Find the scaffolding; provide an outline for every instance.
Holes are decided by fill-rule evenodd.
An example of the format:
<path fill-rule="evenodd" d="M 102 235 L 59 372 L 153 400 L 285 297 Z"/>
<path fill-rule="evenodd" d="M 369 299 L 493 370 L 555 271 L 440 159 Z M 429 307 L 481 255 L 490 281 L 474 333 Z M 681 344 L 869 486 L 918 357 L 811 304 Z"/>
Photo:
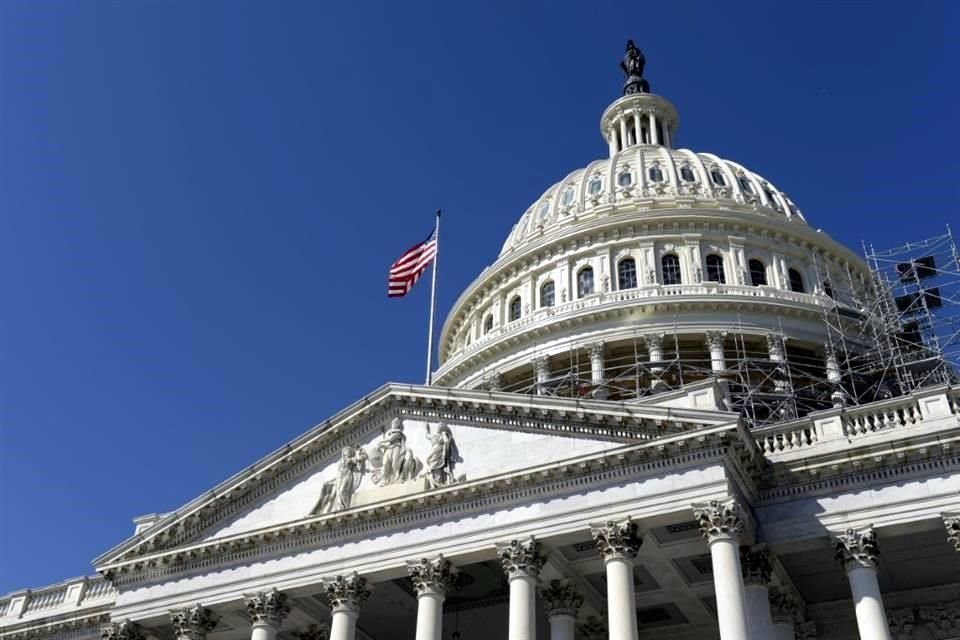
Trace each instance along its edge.
<path fill-rule="evenodd" d="M 949 226 L 943 235 L 881 251 L 863 247 L 869 271 L 855 270 L 848 264 L 829 262 L 815 252 L 812 258 L 816 281 L 811 292 L 820 296 L 825 336 L 822 344 L 790 340 L 780 325 L 773 332 L 755 325 L 745 326 L 741 318 L 720 335 L 723 357 L 715 359 L 704 333 L 680 333 L 676 315 L 672 327 L 654 335 L 634 330 L 634 336 L 604 345 L 598 372 L 589 337 L 572 338 L 566 351 L 535 358 L 529 366 L 487 376 L 488 387 L 518 393 L 631 401 L 674 390 L 702 380 L 715 379 L 723 382 L 730 410 L 740 413 L 751 428 L 789 421 L 815 411 L 885 399 L 936 384 L 957 383 L 960 366 L 960 254 Z"/>

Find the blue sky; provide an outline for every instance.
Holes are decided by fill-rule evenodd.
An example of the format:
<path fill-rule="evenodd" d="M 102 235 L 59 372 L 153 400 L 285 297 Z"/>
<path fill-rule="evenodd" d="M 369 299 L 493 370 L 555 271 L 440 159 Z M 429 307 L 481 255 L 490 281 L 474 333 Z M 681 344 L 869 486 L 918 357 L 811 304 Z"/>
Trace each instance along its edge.
<path fill-rule="evenodd" d="M 182 1 L 50 2 L 3 0 L 0 11 L 0 593 L 89 573 L 91 559 L 132 533 L 131 517 L 175 508 L 386 381 L 422 382 L 428 285 L 399 301 L 385 298 L 386 269 L 399 252 L 428 234 L 435 208 L 444 207 L 438 306 L 442 317 L 462 289 L 494 258 L 515 220 L 546 187 L 606 152 L 597 121 L 622 84 L 617 64 L 627 37 L 644 49 L 652 90 L 671 99 L 681 112 L 678 146 L 716 153 L 751 167 L 790 194 L 811 222 L 856 249 L 863 239 L 880 247 L 939 234 L 950 221 L 960 227 L 956 67 L 960 4 L 953 2 L 680 2 L 422 3 Z"/>

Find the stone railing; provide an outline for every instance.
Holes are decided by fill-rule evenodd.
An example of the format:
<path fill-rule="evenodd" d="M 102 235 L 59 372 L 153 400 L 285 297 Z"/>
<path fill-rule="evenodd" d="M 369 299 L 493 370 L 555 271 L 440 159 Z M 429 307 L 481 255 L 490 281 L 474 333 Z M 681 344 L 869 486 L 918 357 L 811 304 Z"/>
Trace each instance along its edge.
<path fill-rule="evenodd" d="M 945 418 L 952 418 L 960 425 L 960 390 L 940 386 L 918 391 L 908 395 L 852 407 L 815 412 L 802 419 L 755 430 L 753 434 L 761 450 L 768 455 L 810 450 L 829 441 L 845 440 L 851 442 L 868 435 L 897 430 Z"/>
<path fill-rule="evenodd" d="M 16 592 L 0 599 L 0 625 L 6 620 L 57 614 L 60 609 L 74 610 L 80 607 L 97 605 L 112 601 L 117 595 L 116 588 L 101 575 L 70 580 L 59 584 L 39 589 Z"/>
<path fill-rule="evenodd" d="M 664 298 L 712 296 L 727 297 L 743 297 L 824 307 L 836 304 L 834 300 L 819 295 L 795 292 L 768 286 L 750 286 L 707 282 L 700 283 L 673 285 L 648 285 L 630 289 L 595 293 L 551 307 L 537 308 L 518 319 L 494 327 L 452 355 L 437 372 L 438 377 L 465 358 L 502 338 L 506 338 L 522 333 L 529 327 L 542 324 L 550 320 L 575 315 L 587 309 L 606 310 L 629 305 L 642 301 Z"/>

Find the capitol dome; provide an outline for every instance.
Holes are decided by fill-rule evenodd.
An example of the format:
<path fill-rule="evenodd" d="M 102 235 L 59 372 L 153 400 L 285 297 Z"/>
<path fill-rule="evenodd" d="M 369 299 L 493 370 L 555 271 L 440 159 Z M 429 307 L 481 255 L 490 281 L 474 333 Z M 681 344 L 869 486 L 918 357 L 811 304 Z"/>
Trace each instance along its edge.
<path fill-rule="evenodd" d="M 440 366 L 433 379 L 438 385 L 621 400 L 652 396 L 707 378 L 730 384 L 734 403 L 766 398 L 757 420 L 780 419 L 831 406 L 838 390 L 831 387 L 837 364 L 827 336 L 830 317 L 862 318 L 871 273 L 860 257 L 808 224 L 800 210 L 787 194 L 761 175 L 713 154 L 673 148 L 680 116 L 669 100 L 649 92 L 647 80 L 629 77 L 622 95 L 605 110 L 599 121 L 608 156 L 571 173 L 547 189 L 518 219 L 496 259 L 459 297 L 445 321 L 440 340 Z M 865 339 L 850 337 L 850 349 L 867 348 Z"/>

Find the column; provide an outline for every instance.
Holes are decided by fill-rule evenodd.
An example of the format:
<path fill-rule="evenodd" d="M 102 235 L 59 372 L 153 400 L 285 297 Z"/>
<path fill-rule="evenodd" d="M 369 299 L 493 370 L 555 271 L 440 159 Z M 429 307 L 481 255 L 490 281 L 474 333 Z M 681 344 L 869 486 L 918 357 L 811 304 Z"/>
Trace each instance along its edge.
<path fill-rule="evenodd" d="M 634 126 L 637 144 L 644 144 L 641 122 L 641 116 L 639 111 L 634 111 L 632 115 Z"/>
<path fill-rule="evenodd" d="M 665 146 L 672 149 L 672 141 L 670 129 L 670 124 L 665 119 L 663 123 L 664 142 Z"/>
<path fill-rule="evenodd" d="M 606 572 L 607 594 L 607 619 L 610 638 L 618 640 L 637 640 L 638 634 L 633 568 L 633 560 L 636 556 L 642 543 L 642 539 L 638 533 L 638 525 L 631 520 L 620 522 L 608 522 L 601 526 L 591 527 L 591 533 L 604 562 Z"/>
<path fill-rule="evenodd" d="M 848 576 L 860 636 L 862 640 L 890 640 L 889 629 L 877 578 L 877 570 L 879 555 L 876 534 L 872 526 L 859 530 L 849 529 L 844 533 L 834 537 L 835 558 L 840 561 Z"/>
<path fill-rule="evenodd" d="M 797 599 L 786 589 L 774 587 L 769 590 L 769 601 L 773 626 L 773 640 L 794 640 L 796 632 L 795 626 L 797 621 L 798 605 Z"/>
<path fill-rule="evenodd" d="M 608 144 L 610 157 L 613 157 L 617 152 L 616 136 L 615 132 L 611 129 L 608 134 Z"/>
<path fill-rule="evenodd" d="M 114 622 L 104 626 L 101 632 L 101 640 L 145 640 L 145 636 L 141 627 L 136 623 L 128 619 L 118 622 Z"/>
<path fill-rule="evenodd" d="M 354 572 L 346 575 L 339 575 L 331 579 L 322 581 L 324 593 L 332 608 L 332 616 L 330 640 L 354 640 L 356 632 L 356 623 L 360 608 L 372 594 L 373 588 L 366 579 Z"/>
<path fill-rule="evenodd" d="M 440 554 L 435 558 L 408 562 L 408 571 L 417 595 L 418 608 L 415 640 L 442 640 L 442 627 L 443 605 L 446 593 L 454 584 L 458 576 L 458 570 Z"/>
<path fill-rule="evenodd" d="M 660 144 L 658 132 L 657 130 L 655 117 L 652 111 L 648 116 L 648 120 L 650 132 L 650 136 L 651 144 L 655 145 Z"/>
<path fill-rule="evenodd" d="M 251 619 L 251 640 L 275 640 L 279 628 L 283 620 L 290 612 L 287 595 L 273 588 L 272 590 L 244 596 L 246 609 Z"/>
<path fill-rule="evenodd" d="M 545 395 L 547 391 L 547 383 L 549 379 L 549 361 L 547 356 L 540 356 L 533 360 L 534 375 L 537 395 Z"/>
<path fill-rule="evenodd" d="M 535 590 L 539 574 L 546 560 L 542 552 L 540 543 L 532 537 L 525 540 L 513 540 L 507 543 L 497 543 L 497 552 L 509 582 L 509 623 L 508 640 L 536 640 Z"/>
<path fill-rule="evenodd" d="M 943 518 L 948 540 L 959 553 L 960 551 L 960 516 L 948 515 L 944 515 Z"/>
<path fill-rule="evenodd" d="M 724 343 L 727 332 L 715 331 L 705 331 L 705 342 L 710 354 L 711 365 L 711 369 L 714 373 L 721 372 L 726 370 Z"/>
<path fill-rule="evenodd" d="M 629 141 L 627 135 L 626 118 L 621 114 L 619 118 L 619 124 L 621 140 L 620 149 L 623 150 L 629 145 Z"/>
<path fill-rule="evenodd" d="M 747 546 L 740 547 L 740 557 L 744 588 L 747 616 L 747 622 L 751 640 L 774 640 L 773 629 L 769 599 L 769 585 L 772 569 L 768 550 L 765 545 L 756 545 L 751 547 Z"/>
<path fill-rule="evenodd" d="M 209 609 L 198 604 L 191 607 L 173 610 L 169 613 L 175 640 L 204 640 L 207 633 L 211 631 L 216 627 L 219 617 Z"/>
<path fill-rule="evenodd" d="M 591 366 L 591 382 L 593 386 L 592 397 L 603 400 L 607 399 L 608 395 L 608 389 L 604 386 L 605 382 L 605 362 L 606 346 L 603 341 L 588 344 Z"/>
<path fill-rule="evenodd" d="M 648 349 L 650 363 L 659 363 L 663 361 L 663 342 L 664 334 L 650 334 L 643 337 Z M 659 366 L 651 366 L 650 371 L 652 375 L 651 388 L 656 389 L 664 386 L 663 381 L 659 378 L 663 371 L 663 368 Z"/>
<path fill-rule="evenodd" d="M 781 363 L 786 363 L 785 342 L 783 336 L 775 334 L 767 334 L 766 338 L 768 349 L 770 362 Z M 784 365 L 779 365 L 774 375 L 774 385 L 777 392 L 784 393 L 789 392 L 789 382 L 786 376 Z"/>
<path fill-rule="evenodd" d="M 739 557 L 739 542 L 744 526 L 739 506 L 733 499 L 723 502 L 714 500 L 709 502 L 693 505 L 694 515 L 700 526 L 700 532 L 707 541 L 711 555 L 720 635 L 722 640 L 743 640 L 748 638 L 745 596 Z"/>
<path fill-rule="evenodd" d="M 583 603 L 583 596 L 578 593 L 574 584 L 569 580 L 552 580 L 549 586 L 540 590 L 541 597 L 550 628 L 550 640 L 575 640 L 575 623 L 577 612 Z"/>

